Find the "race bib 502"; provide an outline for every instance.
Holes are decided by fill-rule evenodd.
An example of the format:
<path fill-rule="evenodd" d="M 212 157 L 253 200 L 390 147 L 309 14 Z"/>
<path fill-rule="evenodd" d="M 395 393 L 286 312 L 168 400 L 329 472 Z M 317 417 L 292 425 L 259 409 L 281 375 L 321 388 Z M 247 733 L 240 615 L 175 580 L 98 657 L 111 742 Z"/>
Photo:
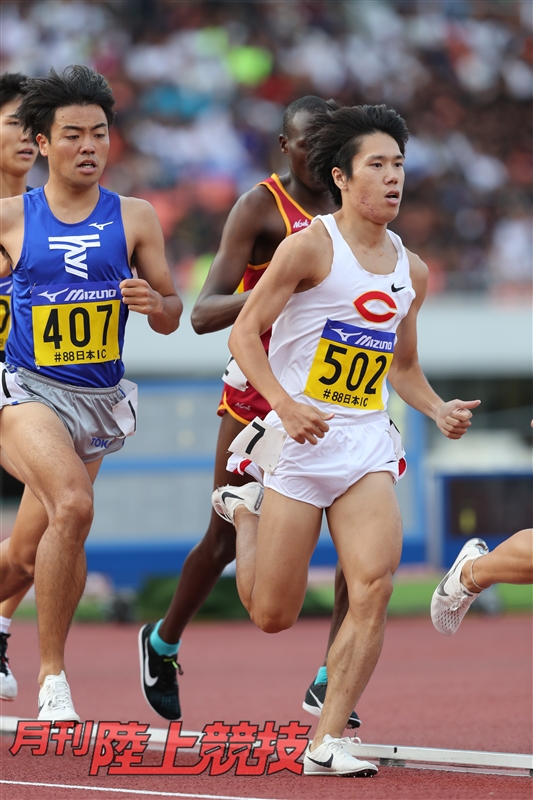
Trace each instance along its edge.
<path fill-rule="evenodd" d="M 384 409 L 383 398 L 383 383 L 392 361 L 395 341 L 395 334 L 391 332 L 378 331 L 328 319 L 321 336 L 303 393 L 307 396 L 330 403 L 372 410 L 380 410 Z"/>
<path fill-rule="evenodd" d="M 93 282 L 82 285 L 34 287 L 32 298 L 32 311 L 35 363 L 40 366 L 52 366 L 70 362 L 83 364 L 113 361 L 120 358 L 119 341 L 119 323 L 121 304 L 121 295 L 117 282 Z"/>

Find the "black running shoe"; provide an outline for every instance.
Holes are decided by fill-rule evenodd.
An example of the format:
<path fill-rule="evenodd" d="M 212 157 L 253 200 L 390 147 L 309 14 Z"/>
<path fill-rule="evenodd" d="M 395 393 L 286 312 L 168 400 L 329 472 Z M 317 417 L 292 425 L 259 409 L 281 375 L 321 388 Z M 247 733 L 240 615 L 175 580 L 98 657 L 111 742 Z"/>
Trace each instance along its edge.
<path fill-rule="evenodd" d="M 177 661 L 177 655 L 171 656 L 160 656 L 150 644 L 149 637 L 155 626 L 154 624 L 146 624 L 141 629 L 138 636 L 141 682 L 141 687 L 146 701 L 159 715 L 168 720 L 177 720 L 181 718 L 177 672 L 181 675 L 183 671 Z"/>
<path fill-rule="evenodd" d="M 302 708 L 316 717 L 320 717 L 325 698 L 327 687 L 327 683 L 314 683 L 308 688 Z M 346 727 L 354 729 L 360 727 L 361 721 L 354 709 L 350 715 Z"/>

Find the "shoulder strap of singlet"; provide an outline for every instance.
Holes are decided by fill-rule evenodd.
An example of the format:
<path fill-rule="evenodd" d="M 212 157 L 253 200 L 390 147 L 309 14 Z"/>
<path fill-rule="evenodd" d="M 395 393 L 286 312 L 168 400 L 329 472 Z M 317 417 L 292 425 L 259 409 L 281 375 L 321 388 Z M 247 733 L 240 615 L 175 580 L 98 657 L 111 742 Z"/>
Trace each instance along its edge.
<path fill-rule="evenodd" d="M 313 219 L 312 215 L 305 211 L 287 192 L 283 186 L 278 175 L 274 173 L 270 177 L 256 185 L 264 185 L 274 196 L 279 211 L 285 223 L 286 229 L 286 236 L 289 236 L 293 231 L 293 223 L 303 217 L 309 220 Z"/>
<path fill-rule="evenodd" d="M 334 240 L 334 228 L 332 224 L 335 222 L 331 214 L 326 215 L 318 215 L 313 219 L 312 224 L 313 224 L 319 221 L 323 224 L 326 229 L 332 240 Z"/>
<path fill-rule="evenodd" d="M 343 248 L 349 248 L 337 225 L 335 217 L 331 213 L 326 215 L 320 215 L 314 218 L 313 223 L 319 220 L 322 222 L 328 233 L 332 241 L 334 252 L 342 252 Z"/>
<path fill-rule="evenodd" d="M 405 274 L 406 278 L 410 278 L 410 269 L 409 258 L 407 252 L 399 235 L 389 229 L 387 229 L 388 234 L 397 250 L 398 254 L 398 263 L 396 269 L 397 275 Z"/>

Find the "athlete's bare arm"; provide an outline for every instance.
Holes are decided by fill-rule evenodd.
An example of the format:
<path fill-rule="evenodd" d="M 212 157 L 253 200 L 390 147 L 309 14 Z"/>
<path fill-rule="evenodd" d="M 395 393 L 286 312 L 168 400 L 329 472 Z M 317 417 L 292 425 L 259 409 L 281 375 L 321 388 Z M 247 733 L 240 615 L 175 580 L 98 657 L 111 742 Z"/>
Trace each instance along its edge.
<path fill-rule="evenodd" d="M 0 261 L 0 276 L 4 277 L 10 273 L 10 264 L 16 265 L 19 261 L 22 248 L 24 227 L 24 209 L 22 196 L 0 199 L 0 250 L 4 257 Z"/>
<path fill-rule="evenodd" d="M 460 439 L 470 425 L 472 415 L 469 409 L 478 407 L 480 400 L 470 401 L 453 400 L 446 403 L 435 393 L 427 381 L 419 364 L 417 346 L 417 333 L 416 322 L 418 313 L 427 292 L 428 269 L 418 256 L 408 251 L 411 279 L 416 296 L 407 315 L 398 326 L 394 356 L 388 376 L 388 380 L 400 397 L 411 406 L 434 420 L 443 434 L 452 439 Z"/>
<path fill-rule="evenodd" d="M 11 270 L 11 263 L 7 256 L 7 252 L 0 247 L 0 278 L 9 277 Z"/>
<path fill-rule="evenodd" d="M 191 314 L 191 322 L 196 332 L 200 334 L 213 332 L 231 326 L 234 322 L 251 292 L 244 292 L 234 295 L 242 279 L 248 264 L 261 265 L 270 262 L 276 249 L 285 236 L 285 226 L 272 195 L 264 186 L 257 186 L 241 197 L 231 211 L 225 224 L 219 249 L 211 266 L 209 273 Z"/>
<path fill-rule="evenodd" d="M 169 334 L 178 328 L 183 306 L 176 292 L 165 256 L 164 239 L 160 224 L 154 209 L 150 204 L 143 200 L 123 197 L 120 202 L 131 267 L 136 267 L 138 278 L 125 279 L 120 285 L 123 302 L 133 311 L 146 315 L 151 328 L 158 333 Z"/>
<path fill-rule="evenodd" d="M 329 429 L 324 420 L 332 418 L 333 414 L 325 414 L 312 406 L 294 401 L 280 385 L 273 373 L 259 336 L 274 323 L 293 293 L 307 290 L 321 282 L 329 273 L 333 254 L 331 240 L 322 226 L 317 224 L 286 239 L 278 248 L 266 273 L 254 289 L 234 325 L 229 340 L 229 347 L 239 366 L 250 382 L 279 415 L 288 434 L 298 442 L 308 441 L 313 444 Z"/>

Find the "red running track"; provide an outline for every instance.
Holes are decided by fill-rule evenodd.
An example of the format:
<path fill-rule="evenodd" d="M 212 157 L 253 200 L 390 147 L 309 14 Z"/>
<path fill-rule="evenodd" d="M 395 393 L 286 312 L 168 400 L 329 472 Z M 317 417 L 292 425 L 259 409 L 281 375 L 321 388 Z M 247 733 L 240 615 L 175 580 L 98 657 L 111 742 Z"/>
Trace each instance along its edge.
<path fill-rule="evenodd" d="M 360 737 L 368 743 L 532 753 L 532 629 L 530 616 L 480 617 L 469 615 L 456 636 L 450 638 L 437 635 L 428 619 L 389 620 L 382 657 L 357 709 L 363 721 Z M 88 776 L 89 758 L 32 756 L 26 747 L 14 758 L 7 752 L 13 737 L 2 737 L 0 755 L 2 780 L 61 784 L 64 788 L 0 784 L 0 800 L 98 800 L 136 800 L 158 796 L 147 792 L 169 792 L 167 796 L 257 798 L 275 800 L 360 799 L 476 800 L 480 798 L 518 800 L 533 796 L 533 781 L 529 778 L 381 767 L 376 779 L 307 778 L 286 773 L 266 777 L 208 776 L 150 777 Z M 314 719 L 300 709 L 304 694 L 322 658 L 328 630 L 328 620 L 302 620 L 290 631 L 268 637 L 248 622 L 193 624 L 186 633 L 179 658 L 186 673 L 180 679 L 184 729 L 199 730 L 215 719 L 234 724 L 246 719 L 260 725 L 267 719 L 283 725 L 294 719 L 309 725 Z M 70 633 L 67 651 L 69 677 L 76 708 L 83 719 L 141 721 L 162 729 L 164 722 L 147 707 L 139 687 L 136 626 L 77 624 Z M 12 668 L 19 682 L 19 698 L 13 703 L 2 703 L 3 714 L 31 718 L 36 712 L 38 651 L 35 625 L 15 621 L 9 648 Z M 160 763 L 161 754 L 153 751 L 142 762 Z"/>

